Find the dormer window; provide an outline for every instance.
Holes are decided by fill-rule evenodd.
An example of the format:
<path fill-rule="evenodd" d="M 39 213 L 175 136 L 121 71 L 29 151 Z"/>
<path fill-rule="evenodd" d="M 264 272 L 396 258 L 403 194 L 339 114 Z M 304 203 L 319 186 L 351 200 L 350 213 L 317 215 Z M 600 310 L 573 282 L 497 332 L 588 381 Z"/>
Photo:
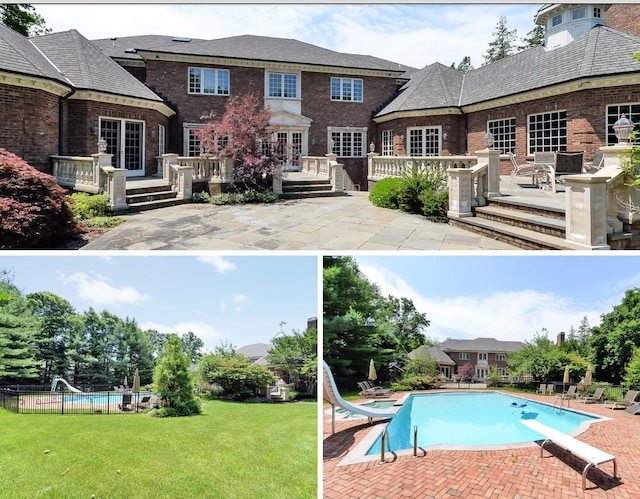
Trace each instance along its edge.
<path fill-rule="evenodd" d="M 572 20 L 577 20 L 586 18 L 586 9 L 585 7 L 581 7 L 572 10 Z"/>
<path fill-rule="evenodd" d="M 594 18 L 601 19 L 602 17 L 602 12 L 601 8 L 597 7 L 594 7 L 593 14 Z"/>
<path fill-rule="evenodd" d="M 558 25 L 562 24 L 563 17 L 562 14 L 558 14 L 558 15 L 553 16 L 551 22 L 552 27 L 558 26 Z"/>

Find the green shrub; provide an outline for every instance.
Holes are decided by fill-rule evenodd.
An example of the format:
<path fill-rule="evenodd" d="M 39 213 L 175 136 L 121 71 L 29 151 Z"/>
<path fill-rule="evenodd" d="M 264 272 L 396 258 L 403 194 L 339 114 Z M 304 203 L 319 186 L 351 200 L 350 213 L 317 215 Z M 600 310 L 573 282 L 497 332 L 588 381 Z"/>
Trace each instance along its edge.
<path fill-rule="evenodd" d="M 448 190 L 444 189 L 438 190 L 433 190 L 427 189 L 420 194 L 419 199 L 422 204 L 422 213 L 430 220 L 436 222 L 446 220 L 449 203 L 449 195 Z"/>
<path fill-rule="evenodd" d="M 260 191 L 252 189 L 242 192 L 222 193 L 210 197 L 210 203 L 217 205 L 238 204 L 259 203 L 273 203 L 279 200 L 279 196 L 272 191 Z"/>
<path fill-rule="evenodd" d="M 98 216 L 82 221 L 83 224 L 88 227 L 105 228 L 111 228 L 116 227 L 120 225 L 126 221 L 124 217 L 106 216 Z"/>
<path fill-rule="evenodd" d="M 95 217 L 103 217 L 109 213 L 109 199 L 107 195 L 91 194 L 80 192 L 76 192 L 71 195 L 72 202 L 70 205 L 77 219 L 83 221 L 91 219 Z"/>
<path fill-rule="evenodd" d="M 194 203 L 209 203 L 211 199 L 211 197 L 209 193 L 202 191 L 204 192 L 197 192 L 192 194 L 191 201 Z"/>
<path fill-rule="evenodd" d="M 443 206 L 448 206 L 448 197 L 446 173 L 443 169 L 437 168 L 420 169 L 413 167 L 404 174 L 399 185 L 398 196 L 398 205 L 401 210 L 410 213 L 423 214 L 427 216 L 432 220 L 442 218 Z M 446 208 L 444 208 L 444 215 L 446 215 Z"/>
<path fill-rule="evenodd" d="M 398 190 L 401 179 L 399 178 L 385 178 L 375 183 L 369 195 L 369 201 L 375 206 L 384 208 L 397 209 L 398 207 Z"/>
<path fill-rule="evenodd" d="M 211 381 L 222 387 L 224 395 L 236 400 L 244 400 L 256 396 L 259 390 L 264 388 L 275 379 L 274 375 L 261 366 L 255 365 L 251 365 L 244 367 L 222 367 L 215 371 L 211 376 Z"/>
<path fill-rule="evenodd" d="M 400 381 L 392 384 L 392 388 L 396 391 L 402 391 L 425 390 L 439 388 L 442 384 L 443 380 L 441 375 L 436 375 L 429 374 L 425 375 L 406 376 Z"/>

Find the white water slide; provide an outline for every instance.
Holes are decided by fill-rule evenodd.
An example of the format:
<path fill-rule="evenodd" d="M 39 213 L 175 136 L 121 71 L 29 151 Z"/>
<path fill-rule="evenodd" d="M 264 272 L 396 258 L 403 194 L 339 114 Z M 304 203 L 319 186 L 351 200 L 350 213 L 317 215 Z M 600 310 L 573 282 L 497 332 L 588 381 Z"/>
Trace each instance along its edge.
<path fill-rule="evenodd" d="M 56 387 L 58 383 L 59 382 L 63 383 L 70 391 L 78 393 L 82 393 L 82 391 L 76 388 L 71 385 L 63 378 L 59 376 L 57 376 L 53 378 L 53 379 L 51 387 L 51 393 L 54 393 L 56 391 Z"/>
<path fill-rule="evenodd" d="M 371 420 L 373 418 L 393 418 L 396 412 L 366 407 L 358 404 L 353 404 L 346 401 L 340 396 L 331 371 L 328 365 L 323 360 L 323 392 L 324 398 L 330 402 L 332 406 L 332 430 L 335 434 L 335 410 L 336 406 L 341 407 L 351 412 L 365 416 Z"/>

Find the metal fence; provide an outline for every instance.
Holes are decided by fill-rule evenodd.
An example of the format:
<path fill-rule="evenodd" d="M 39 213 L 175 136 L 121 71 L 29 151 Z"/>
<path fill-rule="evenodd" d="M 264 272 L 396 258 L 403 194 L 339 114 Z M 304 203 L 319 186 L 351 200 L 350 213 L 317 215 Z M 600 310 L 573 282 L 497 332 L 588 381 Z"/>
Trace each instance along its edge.
<path fill-rule="evenodd" d="M 105 391 L 77 393 L 73 392 L 48 392 L 33 390 L 26 390 L 4 387 L 0 391 L 0 407 L 15 413 L 28 414 L 111 414 L 134 413 L 145 409 L 157 403 L 152 397 L 151 393 L 144 392 L 132 394 L 126 394 L 122 392 Z"/>

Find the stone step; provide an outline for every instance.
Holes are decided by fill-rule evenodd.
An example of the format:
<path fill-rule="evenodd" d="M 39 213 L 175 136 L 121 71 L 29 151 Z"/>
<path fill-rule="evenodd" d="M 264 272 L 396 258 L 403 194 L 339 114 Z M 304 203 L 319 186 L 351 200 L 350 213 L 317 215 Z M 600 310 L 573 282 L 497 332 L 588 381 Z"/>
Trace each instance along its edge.
<path fill-rule="evenodd" d="M 566 232 L 566 223 L 564 219 L 553 218 L 535 213 L 531 213 L 527 211 L 523 210 L 504 207 L 492 203 L 487 206 L 475 208 L 476 217 L 480 219 L 492 220 L 517 227 L 564 239 Z"/>
<path fill-rule="evenodd" d="M 145 194 L 150 193 L 171 191 L 171 187 L 167 184 L 158 182 L 156 185 L 151 185 L 136 187 L 134 183 L 129 182 L 126 189 L 126 195 L 131 196 L 141 194 Z"/>
<path fill-rule="evenodd" d="M 324 185 L 329 184 L 330 186 L 330 181 L 327 179 L 311 179 L 289 180 L 283 179 L 283 187 L 289 185 Z"/>
<path fill-rule="evenodd" d="M 126 198 L 127 204 L 136 204 L 158 200 L 163 200 L 172 199 L 176 198 L 177 194 L 175 191 L 168 190 L 164 191 L 154 191 L 139 193 L 131 194 L 127 193 Z"/>
<path fill-rule="evenodd" d="M 469 218 L 451 219 L 450 221 L 452 225 L 477 233 L 492 237 L 496 239 L 519 247 L 523 249 L 538 250 L 576 250 L 576 246 L 566 241 L 562 238 L 509 224 L 503 222 L 475 217 L 467 217 Z"/>
<path fill-rule="evenodd" d="M 514 199 L 508 196 L 501 197 L 489 198 L 489 206 L 500 207 L 502 208 L 515 210 L 537 216 L 561 220 L 565 220 L 565 209 L 563 208 L 546 205 L 542 204 L 535 199 L 526 200 L 521 198 L 517 199 Z"/>
<path fill-rule="evenodd" d="M 164 199 L 140 202 L 132 204 L 129 204 L 127 212 L 137 212 L 150 210 L 154 209 L 174 206 L 182 204 L 191 203 L 190 199 L 176 199 L 175 197 L 172 199 Z"/>
<path fill-rule="evenodd" d="M 333 187 L 328 183 L 326 184 L 303 185 L 297 184 L 283 185 L 283 192 L 300 192 L 323 191 L 330 191 Z"/>
<path fill-rule="evenodd" d="M 279 195 L 280 199 L 302 199 L 324 197 L 336 197 L 345 196 L 344 192 L 327 190 L 320 191 L 316 191 L 294 192 L 284 192 Z"/>

